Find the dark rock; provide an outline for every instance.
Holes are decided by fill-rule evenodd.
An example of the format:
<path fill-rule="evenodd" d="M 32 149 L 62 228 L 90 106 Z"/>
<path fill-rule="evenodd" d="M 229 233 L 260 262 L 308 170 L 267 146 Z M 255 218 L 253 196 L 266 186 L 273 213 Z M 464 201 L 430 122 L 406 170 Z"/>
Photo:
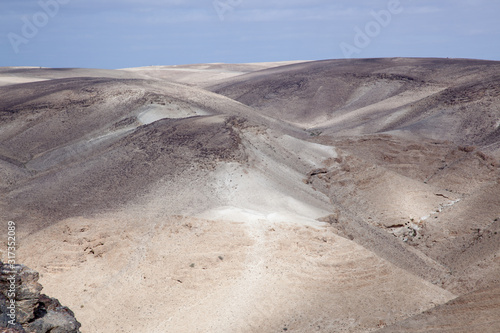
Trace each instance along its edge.
<path fill-rule="evenodd" d="M 58 333 L 78 333 L 79 331 L 80 324 L 76 319 L 73 312 L 69 308 L 62 306 L 58 300 L 42 294 L 39 299 L 38 306 L 34 313 L 35 315 L 35 320 L 26 326 L 28 332 L 45 333 L 45 332 Z"/>
<path fill-rule="evenodd" d="M 62 306 L 58 300 L 39 293 L 43 288 L 38 282 L 39 274 L 25 266 L 21 265 L 5 265 L 0 261 L 0 333 L 5 332 L 54 333 L 80 333 L 79 329 L 81 325 L 76 319 L 73 312 L 69 308 Z M 10 309 L 8 308 L 11 303 L 11 299 L 15 301 L 15 322 L 10 314 Z"/>
<path fill-rule="evenodd" d="M 16 321 L 22 325 L 33 319 L 34 319 L 34 310 L 36 307 L 42 286 L 37 282 L 39 278 L 38 273 L 22 265 L 2 265 L 0 267 L 0 291 L 4 297 L 9 298 L 8 294 L 13 292 L 15 293 L 16 309 Z M 15 291 L 10 287 L 13 285 L 15 286 Z"/>
<path fill-rule="evenodd" d="M 0 333 L 24 333 L 27 332 L 23 329 L 9 328 L 0 327 Z"/>
<path fill-rule="evenodd" d="M 20 333 L 18 332 L 24 333 L 26 332 L 22 326 L 19 323 L 15 322 L 14 325 L 9 324 L 10 320 L 12 319 L 7 316 L 9 310 L 7 308 L 7 298 L 2 294 L 4 293 L 0 293 L 0 333 L 14 333 L 12 332 Z"/>

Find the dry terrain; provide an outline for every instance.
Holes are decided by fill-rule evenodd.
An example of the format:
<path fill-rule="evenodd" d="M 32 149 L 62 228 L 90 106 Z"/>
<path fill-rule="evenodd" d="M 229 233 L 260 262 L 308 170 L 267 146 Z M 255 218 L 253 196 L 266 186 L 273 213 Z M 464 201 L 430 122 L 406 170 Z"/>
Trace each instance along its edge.
<path fill-rule="evenodd" d="M 9 220 L 17 222 L 18 260 L 40 273 L 45 292 L 73 310 L 84 332 L 215 332 L 500 332 L 500 62 L 476 60 L 392 58 L 244 64 L 210 64 L 146 67 L 115 70 L 27 68 L 0 68 L 0 218 L 5 231 Z M 3 239 L 0 251 L 4 261 L 8 239 Z"/>

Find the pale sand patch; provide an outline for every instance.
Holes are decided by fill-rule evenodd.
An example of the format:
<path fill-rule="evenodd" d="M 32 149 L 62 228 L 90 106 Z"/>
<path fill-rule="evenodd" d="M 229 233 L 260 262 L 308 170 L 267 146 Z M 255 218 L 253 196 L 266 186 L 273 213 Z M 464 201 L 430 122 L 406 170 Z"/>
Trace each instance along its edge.
<path fill-rule="evenodd" d="M 146 78 L 150 78 L 203 87 L 238 76 L 252 72 L 271 68 L 301 63 L 306 61 L 284 61 L 280 62 L 270 62 L 238 64 L 213 63 L 209 64 L 178 65 L 168 66 L 153 66 L 121 69 L 120 71 L 129 72 L 140 75 Z"/>
<path fill-rule="evenodd" d="M 380 323 L 390 324 L 450 300 L 453 295 L 396 267 L 351 241 L 338 237 L 325 227 L 319 228 L 260 220 L 256 223 L 237 223 L 186 218 L 151 219 L 145 221 L 139 216 L 118 216 L 108 218 L 67 220 L 26 238 L 19 252 L 27 264 L 41 272 L 45 292 L 58 298 L 72 309 L 83 325 L 82 332 L 264 332 L 281 331 L 285 328 L 299 332 L 364 332 Z"/>
<path fill-rule="evenodd" d="M 213 206 L 196 216 L 208 219 L 222 219 L 236 221 L 255 221 L 262 219 L 278 222 L 283 221 L 295 222 L 310 225 L 318 225 L 316 219 L 331 214 L 331 209 L 328 198 L 323 194 L 316 191 L 302 181 L 310 170 L 324 166 L 324 161 L 330 158 L 335 158 L 337 154 L 334 147 L 307 142 L 285 135 L 276 136 L 270 132 L 265 134 L 251 135 L 245 134 L 242 143 L 246 148 L 249 162 L 247 166 L 236 163 L 229 163 L 221 164 L 213 173 L 210 183 L 212 197 L 216 199 Z"/>
<path fill-rule="evenodd" d="M 4 76 L 0 76 L 0 86 L 5 86 L 17 84 L 33 82 L 47 81 L 47 79 L 34 78 L 28 77 L 24 77 Z"/>

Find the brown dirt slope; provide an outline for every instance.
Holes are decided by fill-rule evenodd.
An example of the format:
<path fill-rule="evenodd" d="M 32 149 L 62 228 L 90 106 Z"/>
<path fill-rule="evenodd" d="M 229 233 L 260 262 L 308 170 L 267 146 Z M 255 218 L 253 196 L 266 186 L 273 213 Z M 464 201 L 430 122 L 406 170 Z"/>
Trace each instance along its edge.
<path fill-rule="evenodd" d="M 397 324 L 377 331 L 378 333 L 401 332 L 445 332 L 462 333 L 475 332 L 494 333 L 500 331 L 500 287 L 496 287 L 478 291 L 462 296 L 447 303 Z"/>
<path fill-rule="evenodd" d="M 344 135 L 377 133 L 399 130 L 430 138 L 449 140 L 470 144 L 497 145 L 499 132 L 500 67 L 499 62 L 470 60 L 434 59 L 394 59 L 330 60 L 298 64 L 269 69 L 240 76 L 212 86 L 211 90 L 232 98 L 253 107 L 259 112 L 277 118 L 308 130 L 337 136 Z"/>

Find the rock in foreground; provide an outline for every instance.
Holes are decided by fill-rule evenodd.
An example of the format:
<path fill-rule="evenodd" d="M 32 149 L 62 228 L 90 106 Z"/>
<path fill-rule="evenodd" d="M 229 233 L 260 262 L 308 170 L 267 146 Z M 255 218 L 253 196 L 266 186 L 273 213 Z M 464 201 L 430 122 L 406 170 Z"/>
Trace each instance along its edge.
<path fill-rule="evenodd" d="M 58 300 L 41 294 L 42 287 L 38 282 L 39 276 L 38 272 L 34 271 L 23 265 L 6 265 L 0 261 L 0 332 L 23 332 L 44 333 L 48 332 L 55 333 L 80 333 L 79 329 L 81 325 L 76 319 L 73 313 L 69 308 L 62 306 Z"/>

